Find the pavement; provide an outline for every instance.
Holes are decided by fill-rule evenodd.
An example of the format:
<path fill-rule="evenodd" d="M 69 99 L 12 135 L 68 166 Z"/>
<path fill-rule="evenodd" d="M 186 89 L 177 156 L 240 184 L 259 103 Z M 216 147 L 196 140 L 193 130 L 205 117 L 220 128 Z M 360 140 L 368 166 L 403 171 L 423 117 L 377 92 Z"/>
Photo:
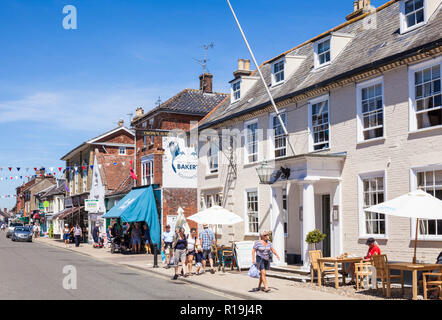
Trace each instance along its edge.
<path fill-rule="evenodd" d="M 104 250 L 96 250 L 87 245 L 82 245 L 77 251 L 64 249 L 58 242 L 41 238 L 32 243 L 20 242 L 14 242 L 6 238 L 4 232 L 0 232 L 0 300 L 33 300 L 37 299 L 46 300 L 183 300 L 187 301 L 198 300 L 232 300 L 238 298 L 180 281 L 166 280 L 162 277 L 156 276 L 139 269 L 129 268 L 118 262 L 122 255 L 112 255 Z M 133 262 L 142 257 L 134 257 Z M 111 256 L 108 260 L 105 256 Z"/>
<path fill-rule="evenodd" d="M 193 286 L 230 297 L 251 300 L 353 300 L 352 298 L 326 292 L 315 291 L 310 289 L 296 287 L 292 281 L 288 280 L 273 278 L 269 278 L 268 281 L 271 293 L 259 292 L 252 292 L 253 288 L 256 288 L 259 280 L 248 277 L 247 272 L 229 271 L 225 273 L 218 271 L 213 275 L 208 272 L 202 275 L 196 275 L 185 278 L 181 277 L 176 281 L 171 280 L 174 274 L 174 269 L 166 269 L 162 266 L 160 254 L 158 257 L 160 268 L 153 268 L 153 255 L 135 255 L 111 254 L 108 248 L 97 249 L 88 244 L 82 244 L 77 248 L 72 244 L 67 249 L 62 241 L 43 238 L 38 238 L 33 240 L 38 243 L 48 245 L 69 251 L 117 266 L 122 266 L 145 273 L 172 283 L 186 283 Z"/>

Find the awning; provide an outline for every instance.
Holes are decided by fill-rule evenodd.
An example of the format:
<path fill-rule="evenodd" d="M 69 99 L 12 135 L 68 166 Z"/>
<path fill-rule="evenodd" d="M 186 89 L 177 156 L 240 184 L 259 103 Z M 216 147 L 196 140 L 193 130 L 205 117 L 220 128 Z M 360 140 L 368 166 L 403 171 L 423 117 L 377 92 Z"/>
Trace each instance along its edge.
<path fill-rule="evenodd" d="M 149 187 L 137 188 L 131 191 L 122 199 L 108 212 L 102 218 L 119 218 L 124 222 L 140 222 L 145 221 L 149 227 L 151 239 L 153 243 L 160 244 L 160 227 L 156 203 L 152 186 Z"/>
<path fill-rule="evenodd" d="M 84 208 L 83 206 L 81 207 L 73 207 L 65 209 L 59 212 L 52 217 L 52 220 L 58 219 L 62 220 L 76 212 L 79 211 Z"/>

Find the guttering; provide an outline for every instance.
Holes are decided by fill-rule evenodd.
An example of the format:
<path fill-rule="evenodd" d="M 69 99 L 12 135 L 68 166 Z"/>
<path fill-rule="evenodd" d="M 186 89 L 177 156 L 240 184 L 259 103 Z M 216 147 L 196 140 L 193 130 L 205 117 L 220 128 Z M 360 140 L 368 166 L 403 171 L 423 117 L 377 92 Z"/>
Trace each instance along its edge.
<path fill-rule="evenodd" d="M 329 79 L 316 84 L 274 99 L 276 103 L 284 100 L 289 99 L 315 89 L 321 88 L 330 84 L 369 70 L 378 68 L 389 64 L 397 60 L 404 59 L 412 56 L 417 53 L 423 53 L 419 51 L 427 51 L 438 47 L 442 45 L 442 38 L 415 48 L 410 49 L 404 52 L 399 53 L 365 65 L 333 77 Z M 239 112 L 218 120 L 201 125 L 200 130 L 208 128 L 224 122 L 261 109 L 268 107 L 270 102 L 268 101 L 259 105 Z"/>

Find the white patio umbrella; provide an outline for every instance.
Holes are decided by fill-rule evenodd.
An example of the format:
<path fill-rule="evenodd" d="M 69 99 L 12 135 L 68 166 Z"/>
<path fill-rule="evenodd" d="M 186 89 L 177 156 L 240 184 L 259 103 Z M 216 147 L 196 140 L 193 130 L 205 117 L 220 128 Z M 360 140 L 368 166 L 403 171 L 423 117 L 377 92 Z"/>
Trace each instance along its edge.
<path fill-rule="evenodd" d="M 420 189 L 419 190 L 412 192 L 406 194 L 386 202 L 364 209 L 368 212 L 374 212 L 389 215 L 408 218 L 416 218 L 416 235 L 415 242 L 413 263 L 416 263 L 416 255 L 418 232 L 419 219 L 434 220 L 442 219 L 442 201 L 436 198 Z"/>
<path fill-rule="evenodd" d="M 231 212 L 224 208 L 219 206 L 213 206 L 213 207 L 206 209 L 195 214 L 187 218 L 200 224 L 221 225 L 232 225 L 243 222 L 243 219 L 239 216 L 232 212 Z"/>

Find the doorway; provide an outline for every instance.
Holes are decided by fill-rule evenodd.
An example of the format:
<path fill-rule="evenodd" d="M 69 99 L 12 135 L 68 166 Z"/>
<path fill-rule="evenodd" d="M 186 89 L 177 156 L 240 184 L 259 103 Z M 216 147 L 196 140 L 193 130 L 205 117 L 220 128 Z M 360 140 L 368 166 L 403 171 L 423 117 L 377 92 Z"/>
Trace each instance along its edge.
<path fill-rule="evenodd" d="M 331 209 L 330 204 L 330 195 L 323 195 L 322 198 L 322 233 L 326 234 L 326 238 L 324 239 L 322 247 L 323 247 L 323 256 L 326 257 L 330 257 L 331 255 L 331 240 L 330 213 Z"/>

